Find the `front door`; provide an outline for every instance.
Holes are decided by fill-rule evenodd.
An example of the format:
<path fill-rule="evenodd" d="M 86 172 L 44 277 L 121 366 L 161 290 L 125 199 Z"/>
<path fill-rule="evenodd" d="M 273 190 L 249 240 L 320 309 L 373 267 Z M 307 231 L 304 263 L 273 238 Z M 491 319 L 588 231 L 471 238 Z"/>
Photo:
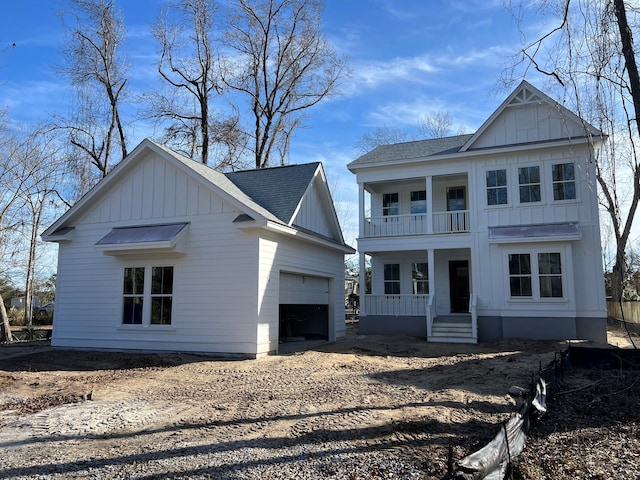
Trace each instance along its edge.
<path fill-rule="evenodd" d="M 450 294 L 451 313 L 469 313 L 469 308 L 470 287 L 469 280 L 469 266 L 467 260 L 449 261 L 449 272 Z"/>

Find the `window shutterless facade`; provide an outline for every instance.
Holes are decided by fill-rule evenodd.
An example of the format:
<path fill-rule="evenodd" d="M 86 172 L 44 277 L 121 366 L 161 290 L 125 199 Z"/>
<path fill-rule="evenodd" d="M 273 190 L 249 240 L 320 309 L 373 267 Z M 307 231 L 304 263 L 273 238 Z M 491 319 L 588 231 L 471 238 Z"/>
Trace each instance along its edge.
<path fill-rule="evenodd" d="M 122 323 L 134 325 L 142 324 L 144 301 L 144 293 L 145 271 L 145 267 L 126 267 L 124 271 L 123 302 L 123 312 Z"/>
<path fill-rule="evenodd" d="M 419 214 L 426 213 L 427 209 L 426 190 L 421 190 L 419 191 L 414 191 L 410 192 L 410 214 Z"/>
<path fill-rule="evenodd" d="M 538 269 L 540 293 L 540 297 L 545 298 L 563 298 L 562 279 L 561 257 L 559 253 L 538 253 Z"/>
<path fill-rule="evenodd" d="M 532 292 L 531 258 L 529 254 L 509 254 L 509 272 L 510 294 L 513 297 L 532 297 Z"/>
<path fill-rule="evenodd" d="M 137 267 L 124 267 L 122 325 L 171 325 L 172 318 L 173 278 L 174 266 L 137 266 Z"/>
<path fill-rule="evenodd" d="M 537 253 L 513 253 L 508 255 L 509 285 L 511 298 L 527 298 L 534 299 L 563 298 L 563 288 L 561 254 L 557 252 L 539 252 Z"/>
<path fill-rule="evenodd" d="M 532 166 L 530 167 L 523 167 L 518 169 L 519 189 L 519 194 L 520 202 L 522 203 L 541 202 L 540 166 Z"/>
<path fill-rule="evenodd" d="M 383 216 L 395 216 L 399 215 L 399 198 L 398 193 L 384 193 L 383 196 Z"/>
<path fill-rule="evenodd" d="M 506 169 L 501 169 L 497 170 L 486 171 L 487 205 L 504 205 L 508 203 L 507 182 L 507 173 Z"/>
<path fill-rule="evenodd" d="M 400 264 L 384 264 L 384 294 L 400 294 Z"/>
<path fill-rule="evenodd" d="M 576 199 L 575 174 L 575 167 L 573 163 L 565 163 L 563 164 L 556 164 L 552 165 L 553 199 L 557 201 L 560 200 L 569 200 Z"/>

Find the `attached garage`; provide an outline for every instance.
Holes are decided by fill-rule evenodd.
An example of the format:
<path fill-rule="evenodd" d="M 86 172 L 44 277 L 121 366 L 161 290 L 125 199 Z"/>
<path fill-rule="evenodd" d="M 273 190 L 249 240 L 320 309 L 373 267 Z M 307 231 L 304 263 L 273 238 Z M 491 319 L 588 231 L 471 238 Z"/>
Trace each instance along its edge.
<path fill-rule="evenodd" d="M 279 310 L 279 321 L 280 327 L 279 336 L 281 340 L 294 339 L 298 340 L 307 339 L 329 339 L 329 300 L 330 282 L 328 278 L 292 273 L 280 273 Z"/>

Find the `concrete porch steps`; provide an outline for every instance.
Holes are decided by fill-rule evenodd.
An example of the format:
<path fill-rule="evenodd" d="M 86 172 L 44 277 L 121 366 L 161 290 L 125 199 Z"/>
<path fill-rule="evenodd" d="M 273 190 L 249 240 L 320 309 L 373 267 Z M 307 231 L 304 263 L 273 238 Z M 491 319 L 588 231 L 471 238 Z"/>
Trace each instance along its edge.
<path fill-rule="evenodd" d="M 471 315 L 461 315 L 459 316 L 439 316 L 434 319 L 432 327 L 432 335 L 428 338 L 428 342 L 455 343 L 477 343 L 477 339 L 473 337 L 472 330 Z"/>

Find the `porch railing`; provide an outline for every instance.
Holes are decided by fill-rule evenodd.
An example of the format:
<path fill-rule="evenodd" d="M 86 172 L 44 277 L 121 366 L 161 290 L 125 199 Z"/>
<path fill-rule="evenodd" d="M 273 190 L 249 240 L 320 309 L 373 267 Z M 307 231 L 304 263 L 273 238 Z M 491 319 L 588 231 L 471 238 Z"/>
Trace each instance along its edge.
<path fill-rule="evenodd" d="M 418 316 L 427 316 L 430 295 L 364 295 L 365 307 L 365 311 L 367 315 L 395 315 Z"/>
<path fill-rule="evenodd" d="M 461 233 L 469 231 L 469 210 L 464 211 L 442 212 L 433 213 L 384 216 L 371 217 L 365 218 L 364 225 L 364 237 L 381 237 L 390 236 L 413 235 L 441 234 L 446 233 Z"/>

